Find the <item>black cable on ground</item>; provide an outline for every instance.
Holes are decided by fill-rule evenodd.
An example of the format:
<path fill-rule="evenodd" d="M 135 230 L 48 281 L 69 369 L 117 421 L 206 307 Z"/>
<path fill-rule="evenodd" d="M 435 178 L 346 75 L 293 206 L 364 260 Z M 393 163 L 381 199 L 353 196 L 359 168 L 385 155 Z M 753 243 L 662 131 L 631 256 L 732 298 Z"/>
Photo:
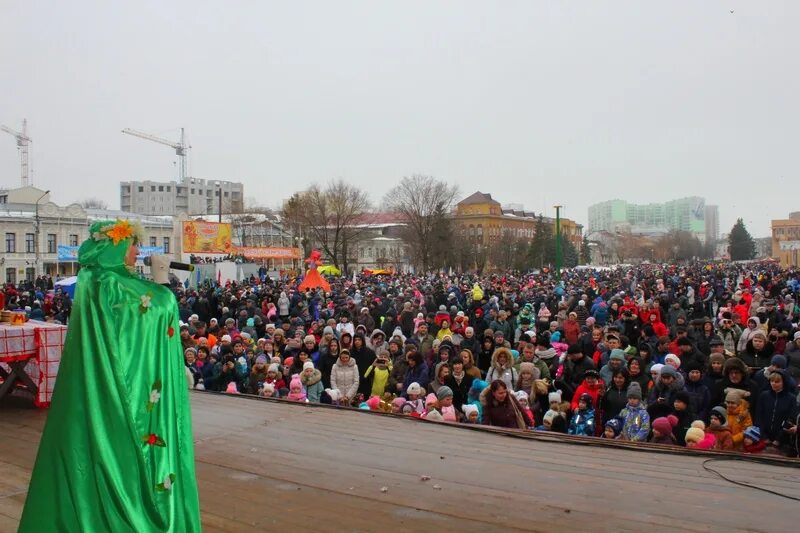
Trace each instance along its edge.
<path fill-rule="evenodd" d="M 708 463 L 723 461 L 732 461 L 743 460 L 749 462 L 756 462 L 770 464 L 768 461 L 763 461 L 755 460 L 756 458 L 741 459 L 731 458 L 713 458 L 703 461 L 702 466 L 705 470 L 716 475 L 722 479 L 733 484 L 744 487 L 761 491 L 788 499 L 795 501 L 800 501 L 800 498 L 780 493 L 776 491 L 752 484 L 735 480 L 728 477 L 716 470 L 708 466 Z"/>

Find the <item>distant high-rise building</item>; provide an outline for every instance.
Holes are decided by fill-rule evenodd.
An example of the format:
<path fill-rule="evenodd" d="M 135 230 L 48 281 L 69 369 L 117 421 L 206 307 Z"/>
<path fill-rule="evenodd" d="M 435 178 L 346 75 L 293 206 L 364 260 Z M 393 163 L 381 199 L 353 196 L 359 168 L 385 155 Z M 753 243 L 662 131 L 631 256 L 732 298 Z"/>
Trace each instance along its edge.
<path fill-rule="evenodd" d="M 718 240 L 719 234 L 719 207 L 716 205 L 705 205 L 705 222 L 706 238 L 705 236 L 706 243 L 714 243 Z"/>
<path fill-rule="evenodd" d="M 244 209 L 244 199 L 243 184 L 234 182 L 191 178 L 187 177 L 183 182 L 131 181 L 120 183 L 120 210 L 146 215 L 206 215 L 219 213 L 220 193 L 222 196 L 222 213 L 241 213 Z"/>
<path fill-rule="evenodd" d="M 600 232 L 614 233 L 618 231 L 629 231 L 633 233 L 652 236 L 662 235 L 674 230 L 686 231 L 692 233 L 702 242 L 706 242 L 706 225 L 705 221 L 706 213 L 705 200 L 700 197 L 689 197 L 662 203 L 655 203 L 642 205 L 629 203 L 623 200 L 614 199 L 589 206 L 589 233 Z"/>

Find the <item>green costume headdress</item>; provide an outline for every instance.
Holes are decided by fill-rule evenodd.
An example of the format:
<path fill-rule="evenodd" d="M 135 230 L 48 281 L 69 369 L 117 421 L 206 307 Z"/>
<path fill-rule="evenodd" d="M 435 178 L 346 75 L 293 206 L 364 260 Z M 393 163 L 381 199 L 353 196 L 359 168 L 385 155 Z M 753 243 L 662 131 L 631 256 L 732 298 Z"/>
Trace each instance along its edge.
<path fill-rule="evenodd" d="M 127 220 L 117 220 L 115 221 L 103 221 L 95 222 L 90 228 L 90 237 L 81 246 L 78 253 L 78 259 L 81 266 L 99 266 L 103 268 L 119 267 L 124 265 L 126 253 L 131 244 L 140 244 L 143 239 L 143 233 L 140 224 L 131 222 Z"/>

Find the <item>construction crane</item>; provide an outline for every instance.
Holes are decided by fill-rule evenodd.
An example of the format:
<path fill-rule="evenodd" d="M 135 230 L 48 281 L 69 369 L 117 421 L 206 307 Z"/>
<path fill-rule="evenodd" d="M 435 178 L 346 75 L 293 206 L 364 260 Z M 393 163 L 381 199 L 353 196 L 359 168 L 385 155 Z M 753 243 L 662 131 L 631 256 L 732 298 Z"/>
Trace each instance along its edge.
<path fill-rule="evenodd" d="M 128 128 L 122 130 L 122 133 L 148 140 L 168 146 L 174 149 L 176 154 L 180 159 L 180 174 L 181 182 L 185 181 L 187 172 L 186 157 L 188 150 L 191 147 L 186 145 L 185 140 L 184 128 L 181 128 L 181 136 L 179 142 L 175 142 L 142 132 Z"/>
<path fill-rule="evenodd" d="M 15 137 L 20 154 L 21 166 L 21 179 L 22 187 L 26 187 L 30 184 L 29 167 L 29 145 L 32 141 L 30 137 L 27 134 L 27 120 L 23 118 L 22 129 L 21 133 L 4 125 L 0 125 L 0 130 L 6 132 Z"/>

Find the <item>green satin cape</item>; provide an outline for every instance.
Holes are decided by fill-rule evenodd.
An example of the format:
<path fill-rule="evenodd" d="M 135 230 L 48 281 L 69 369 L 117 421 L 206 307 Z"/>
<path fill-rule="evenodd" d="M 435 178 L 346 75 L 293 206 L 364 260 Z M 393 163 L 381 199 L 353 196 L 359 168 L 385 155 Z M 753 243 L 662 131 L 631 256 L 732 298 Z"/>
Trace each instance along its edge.
<path fill-rule="evenodd" d="M 124 255 L 133 238 L 114 243 L 89 239 L 78 252 L 82 267 L 78 277 L 77 290 L 56 385 L 20 525 L 20 532 L 111 532 L 201 531 L 187 385 L 179 332 L 176 298 L 167 288 L 133 276 L 124 266 Z"/>

